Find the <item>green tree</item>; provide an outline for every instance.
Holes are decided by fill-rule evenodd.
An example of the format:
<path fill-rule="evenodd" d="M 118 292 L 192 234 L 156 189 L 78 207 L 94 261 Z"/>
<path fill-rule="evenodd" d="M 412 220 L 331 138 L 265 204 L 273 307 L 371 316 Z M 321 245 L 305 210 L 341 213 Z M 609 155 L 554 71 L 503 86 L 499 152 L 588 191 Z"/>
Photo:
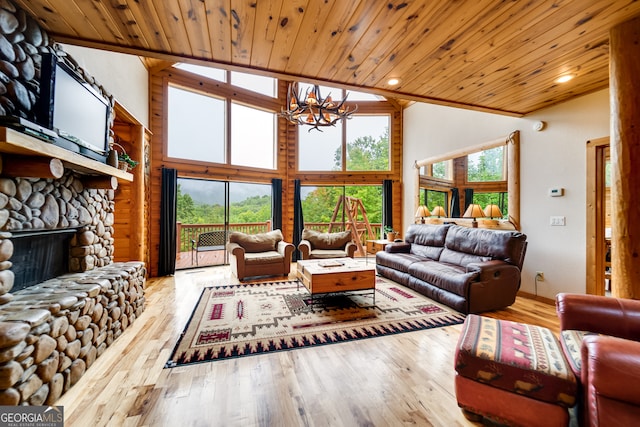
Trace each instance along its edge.
<path fill-rule="evenodd" d="M 473 182 L 483 182 L 500 181 L 505 180 L 504 173 L 504 146 L 499 146 L 494 148 L 482 151 L 477 158 L 474 156 L 468 156 L 468 163 L 467 167 L 468 181 Z"/>

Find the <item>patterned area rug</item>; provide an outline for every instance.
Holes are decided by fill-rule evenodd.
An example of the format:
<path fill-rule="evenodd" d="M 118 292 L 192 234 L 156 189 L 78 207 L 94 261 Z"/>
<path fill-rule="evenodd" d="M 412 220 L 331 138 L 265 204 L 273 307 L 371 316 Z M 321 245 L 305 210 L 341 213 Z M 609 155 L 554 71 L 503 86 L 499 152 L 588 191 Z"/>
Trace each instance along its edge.
<path fill-rule="evenodd" d="M 356 292 L 349 294 L 330 294 L 312 299 L 304 286 L 295 281 L 288 281 L 208 287 L 204 289 L 195 309 L 170 358 L 164 367 L 173 367 L 190 364 L 342 342 L 439 327 L 463 323 L 465 316 L 400 285 L 377 278 L 374 305 L 373 292 Z"/>

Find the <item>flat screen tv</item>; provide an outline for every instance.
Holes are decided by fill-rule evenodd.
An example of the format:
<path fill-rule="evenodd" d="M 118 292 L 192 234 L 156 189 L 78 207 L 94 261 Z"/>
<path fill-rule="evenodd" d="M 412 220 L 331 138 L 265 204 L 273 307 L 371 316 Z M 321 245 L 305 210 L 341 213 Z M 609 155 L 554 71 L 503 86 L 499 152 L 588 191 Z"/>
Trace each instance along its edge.
<path fill-rule="evenodd" d="M 108 147 L 110 104 L 109 100 L 97 91 L 78 74 L 63 60 L 53 53 L 46 53 L 42 57 L 40 96 L 36 113 L 37 123 L 54 131 L 59 135 L 56 144 L 96 160 L 106 162 Z"/>

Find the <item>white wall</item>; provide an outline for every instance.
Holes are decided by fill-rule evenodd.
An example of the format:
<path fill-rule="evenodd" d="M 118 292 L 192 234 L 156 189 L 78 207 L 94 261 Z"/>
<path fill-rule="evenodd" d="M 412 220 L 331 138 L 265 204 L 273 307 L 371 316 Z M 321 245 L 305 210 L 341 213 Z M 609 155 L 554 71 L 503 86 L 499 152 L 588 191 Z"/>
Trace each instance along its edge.
<path fill-rule="evenodd" d="M 411 106 L 404 111 L 404 135 L 403 160 L 404 166 L 403 229 L 413 222 L 415 188 L 413 163 L 418 160 L 494 140 L 516 130 L 520 130 L 521 154 L 521 225 L 529 243 L 524 265 L 521 290 L 552 299 L 559 292 L 586 292 L 586 141 L 609 135 L 609 92 L 605 90 L 537 112 L 523 118 L 516 118 L 420 103 Z M 549 216 L 566 216 L 566 227 L 549 226 Z M 565 197 L 549 197 L 548 190 L 553 187 L 564 187 Z M 548 124 L 544 131 L 537 132 L 532 129 L 533 123 L 541 119 Z M 545 281 L 535 286 L 534 276 L 536 271 L 544 271 Z"/>
<path fill-rule="evenodd" d="M 128 111 L 147 128 L 149 128 L 149 77 L 148 72 L 141 59 L 137 56 L 64 44 L 63 48 L 80 66 L 92 76 Z"/>

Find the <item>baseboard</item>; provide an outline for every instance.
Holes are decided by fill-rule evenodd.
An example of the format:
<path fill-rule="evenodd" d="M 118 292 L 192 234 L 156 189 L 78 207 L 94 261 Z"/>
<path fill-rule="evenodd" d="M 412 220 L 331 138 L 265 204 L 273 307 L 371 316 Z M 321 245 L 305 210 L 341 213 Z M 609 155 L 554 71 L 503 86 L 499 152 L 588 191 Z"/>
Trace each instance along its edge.
<path fill-rule="evenodd" d="M 555 300 L 550 298 L 544 297 L 529 293 L 521 291 L 518 291 L 517 296 L 533 300 L 547 304 L 555 306 Z"/>

